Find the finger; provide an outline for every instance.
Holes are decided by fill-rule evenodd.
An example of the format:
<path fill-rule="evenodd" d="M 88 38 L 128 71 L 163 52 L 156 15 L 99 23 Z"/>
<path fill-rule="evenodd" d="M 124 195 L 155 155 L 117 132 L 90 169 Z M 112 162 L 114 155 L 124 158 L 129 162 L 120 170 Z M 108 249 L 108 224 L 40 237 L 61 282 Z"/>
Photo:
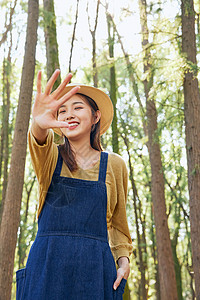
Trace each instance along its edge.
<path fill-rule="evenodd" d="M 40 94 L 41 92 L 41 80 L 42 74 L 41 69 L 38 73 L 37 78 L 37 93 Z"/>
<path fill-rule="evenodd" d="M 48 95 L 51 93 L 53 86 L 58 77 L 60 73 L 60 71 L 61 70 L 57 69 L 50 78 L 48 82 L 47 83 L 45 90 L 45 94 Z"/>
<path fill-rule="evenodd" d="M 58 100 L 57 101 L 57 106 L 58 108 L 64 103 L 68 100 L 75 94 L 79 91 L 80 87 L 81 86 L 77 86 L 71 89 L 71 90 Z"/>
<path fill-rule="evenodd" d="M 72 77 L 72 75 L 70 72 L 59 86 L 51 95 L 53 95 L 53 97 L 57 99 L 63 90 L 70 81 Z"/>
<path fill-rule="evenodd" d="M 68 123 L 63 121 L 64 122 L 60 121 L 55 121 L 51 123 L 51 127 L 54 128 L 69 128 L 69 127 Z"/>
<path fill-rule="evenodd" d="M 118 287 L 123 277 L 122 275 L 118 275 L 116 280 L 115 281 L 113 285 L 114 290 L 116 290 Z"/>

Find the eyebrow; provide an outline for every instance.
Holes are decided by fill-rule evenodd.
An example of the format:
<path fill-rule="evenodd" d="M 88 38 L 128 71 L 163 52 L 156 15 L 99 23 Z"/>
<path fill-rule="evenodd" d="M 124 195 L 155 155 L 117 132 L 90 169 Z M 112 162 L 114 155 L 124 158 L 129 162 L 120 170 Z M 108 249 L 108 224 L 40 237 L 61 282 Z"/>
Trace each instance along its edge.
<path fill-rule="evenodd" d="M 84 102 L 78 101 L 72 103 L 73 105 L 78 104 L 84 104 Z"/>
<path fill-rule="evenodd" d="M 76 101 L 71 104 L 73 105 L 80 104 L 84 104 L 84 102 Z M 65 106 L 64 104 L 59 107 L 62 108 L 60 107 L 65 107 Z"/>

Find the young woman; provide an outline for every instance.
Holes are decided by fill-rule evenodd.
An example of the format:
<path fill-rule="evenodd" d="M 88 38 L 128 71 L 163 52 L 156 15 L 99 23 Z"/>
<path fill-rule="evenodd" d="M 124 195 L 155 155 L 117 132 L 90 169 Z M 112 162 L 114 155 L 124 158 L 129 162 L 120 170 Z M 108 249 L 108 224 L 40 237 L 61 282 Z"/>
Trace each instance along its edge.
<path fill-rule="evenodd" d="M 25 268 L 17 271 L 17 300 L 108 300 L 121 299 L 130 270 L 129 265 L 129 256 L 132 251 L 131 239 L 126 218 L 127 176 L 127 170 L 124 162 L 120 156 L 113 153 L 109 154 L 103 151 L 100 142 L 100 137 L 110 126 L 113 116 L 113 107 L 110 98 L 102 91 L 93 87 L 75 84 L 67 85 L 73 75 L 69 74 L 57 89 L 51 94 L 52 88 L 58 76 L 60 71 L 56 70 L 46 85 L 44 94 L 41 90 L 41 70 L 38 74 L 37 83 L 37 93 L 32 113 L 33 120 L 29 135 L 29 146 L 33 164 L 39 184 L 38 232 L 35 240 L 31 248 Z M 64 137 L 64 145 L 57 146 L 53 141 L 53 133 L 51 129 Z M 118 265 L 117 271 L 115 261 Z"/>

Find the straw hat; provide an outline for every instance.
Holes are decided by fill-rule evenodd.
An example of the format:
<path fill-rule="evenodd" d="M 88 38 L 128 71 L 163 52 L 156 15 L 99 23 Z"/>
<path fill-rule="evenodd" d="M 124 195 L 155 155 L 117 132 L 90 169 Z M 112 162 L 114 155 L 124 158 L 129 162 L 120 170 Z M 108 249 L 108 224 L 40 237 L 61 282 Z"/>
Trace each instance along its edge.
<path fill-rule="evenodd" d="M 96 103 L 101 113 L 100 126 L 100 135 L 101 135 L 106 132 L 110 125 L 111 125 L 113 117 L 113 105 L 111 100 L 108 95 L 103 92 L 103 91 L 99 89 L 94 87 L 76 83 L 72 83 L 74 84 L 68 84 L 63 91 L 59 98 L 60 98 L 65 94 L 70 91 L 73 87 L 80 86 L 78 93 L 88 96 L 93 99 Z M 58 135 L 62 135 L 61 129 L 57 128 L 53 128 L 54 132 L 58 134 Z"/>

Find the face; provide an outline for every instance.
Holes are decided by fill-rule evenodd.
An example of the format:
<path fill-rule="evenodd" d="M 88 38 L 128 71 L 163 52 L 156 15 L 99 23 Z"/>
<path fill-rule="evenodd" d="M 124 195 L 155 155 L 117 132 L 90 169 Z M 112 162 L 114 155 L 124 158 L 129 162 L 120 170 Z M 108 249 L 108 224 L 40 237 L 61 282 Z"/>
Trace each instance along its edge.
<path fill-rule="evenodd" d="M 68 128 L 61 128 L 62 133 L 69 139 L 73 140 L 76 139 L 86 137 L 90 137 L 90 134 L 92 125 L 98 122 L 100 117 L 100 111 L 98 111 L 97 110 L 95 118 L 92 114 L 91 108 L 89 104 L 87 102 L 85 98 L 79 95 L 74 95 L 61 106 L 58 111 L 58 120 L 60 121 L 64 121 L 68 123 Z"/>

